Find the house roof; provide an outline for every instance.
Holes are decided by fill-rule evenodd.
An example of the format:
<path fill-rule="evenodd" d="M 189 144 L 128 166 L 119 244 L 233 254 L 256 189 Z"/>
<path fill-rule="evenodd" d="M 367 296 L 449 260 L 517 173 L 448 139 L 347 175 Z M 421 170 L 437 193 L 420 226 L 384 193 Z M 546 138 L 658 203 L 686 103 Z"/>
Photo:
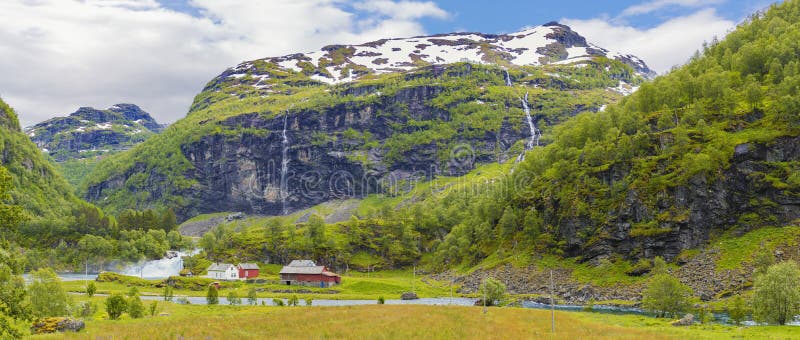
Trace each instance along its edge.
<path fill-rule="evenodd" d="M 209 266 L 207 270 L 210 271 L 224 271 L 228 270 L 231 266 L 234 266 L 232 264 L 224 263 L 214 263 L 210 266 Z"/>
<path fill-rule="evenodd" d="M 338 277 L 339 275 L 332 272 L 327 271 L 323 271 L 322 274 L 322 275 L 332 277 Z"/>
<path fill-rule="evenodd" d="M 257 270 L 261 268 L 257 265 L 258 264 L 253 263 L 241 263 L 237 266 L 241 269 L 250 270 Z"/>
<path fill-rule="evenodd" d="M 288 266 L 293 267 L 315 267 L 316 265 L 314 261 L 310 260 L 292 260 Z"/>
<path fill-rule="evenodd" d="M 321 274 L 327 269 L 323 266 L 293 266 L 285 266 L 281 269 L 280 274 Z"/>

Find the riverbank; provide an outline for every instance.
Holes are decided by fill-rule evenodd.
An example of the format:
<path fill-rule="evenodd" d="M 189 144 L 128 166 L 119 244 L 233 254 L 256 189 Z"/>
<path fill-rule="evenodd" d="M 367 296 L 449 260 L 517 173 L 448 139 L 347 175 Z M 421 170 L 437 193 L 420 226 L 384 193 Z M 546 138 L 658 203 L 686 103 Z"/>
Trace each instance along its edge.
<path fill-rule="evenodd" d="M 416 338 L 437 339 L 501 339 L 548 338 L 567 339 L 584 338 L 601 339 L 638 338 L 661 339 L 800 338 L 800 327 L 782 326 L 739 327 L 719 325 L 698 325 L 686 327 L 671 327 L 669 320 L 631 315 L 617 315 L 577 312 L 555 312 L 555 333 L 551 332 L 551 315 L 549 311 L 523 308 L 489 308 L 485 315 L 482 307 L 402 305 L 375 305 L 336 307 L 322 307 L 202 306 L 159 303 L 159 313 L 163 315 L 130 320 L 126 314 L 120 321 L 102 320 L 100 312 L 94 316 L 99 319 L 87 321 L 86 329 L 78 333 L 30 337 L 34 339 L 91 339 L 112 337 L 118 339 L 234 338 L 241 339 L 272 338 L 375 338 L 398 339 Z"/>

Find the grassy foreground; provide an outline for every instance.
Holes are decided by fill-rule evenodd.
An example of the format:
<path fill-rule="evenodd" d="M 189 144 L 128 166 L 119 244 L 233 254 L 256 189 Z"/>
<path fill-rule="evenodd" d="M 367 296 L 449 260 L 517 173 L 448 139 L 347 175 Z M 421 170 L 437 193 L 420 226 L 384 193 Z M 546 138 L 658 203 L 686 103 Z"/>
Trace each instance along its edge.
<path fill-rule="evenodd" d="M 133 319 L 88 321 L 86 329 L 79 333 L 49 335 L 32 337 L 36 339 L 176 339 L 180 338 L 195 339 L 299 338 L 394 339 L 422 338 L 429 339 L 485 339 L 489 338 L 516 339 L 548 338 L 563 339 L 710 339 L 749 338 L 783 339 L 800 338 L 800 327 L 738 327 L 715 325 L 684 327 L 672 327 L 668 321 L 639 316 L 627 316 L 571 312 L 556 312 L 556 333 L 550 333 L 550 311 L 516 308 L 490 308 L 487 314 L 483 314 L 481 307 L 377 305 L 337 307 L 272 307 L 188 306 L 164 304 L 162 310 L 170 315 Z"/>

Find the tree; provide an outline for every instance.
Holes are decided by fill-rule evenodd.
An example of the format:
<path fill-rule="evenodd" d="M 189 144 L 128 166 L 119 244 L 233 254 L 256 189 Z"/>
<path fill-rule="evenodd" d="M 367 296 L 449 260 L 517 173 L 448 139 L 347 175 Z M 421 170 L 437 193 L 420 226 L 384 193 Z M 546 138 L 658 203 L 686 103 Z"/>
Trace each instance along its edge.
<path fill-rule="evenodd" d="M 177 225 L 177 220 L 176 215 L 172 209 L 168 209 L 162 214 L 160 224 L 161 229 L 167 232 L 172 231 Z"/>
<path fill-rule="evenodd" d="M 227 298 L 230 305 L 239 305 L 241 304 L 241 300 L 236 292 L 232 290 L 228 293 Z"/>
<path fill-rule="evenodd" d="M 297 296 L 296 295 L 292 295 L 288 300 L 287 306 L 298 306 L 299 302 L 299 300 Z"/>
<path fill-rule="evenodd" d="M 740 295 L 736 295 L 733 299 L 731 303 L 728 308 L 728 313 L 731 319 L 736 325 L 740 325 L 743 320 L 744 322 L 746 315 L 746 311 L 744 299 Z"/>
<path fill-rule="evenodd" d="M 763 246 L 754 254 L 753 264 L 754 268 L 754 276 L 758 276 L 766 273 L 769 267 L 775 264 L 775 257 L 770 250 L 769 250 Z"/>
<path fill-rule="evenodd" d="M 106 299 L 105 303 L 106 309 L 109 319 L 114 320 L 118 319 L 127 308 L 127 302 L 125 298 L 122 294 L 116 293 Z"/>
<path fill-rule="evenodd" d="M 481 295 L 485 297 L 485 302 L 487 306 L 493 306 L 502 304 L 505 298 L 506 290 L 506 286 L 501 282 L 493 278 L 487 278 L 484 282 L 480 287 L 480 291 Z"/>
<path fill-rule="evenodd" d="M 163 298 L 164 296 L 164 301 L 172 301 L 173 297 L 173 288 L 168 284 L 164 287 L 164 291 Z"/>
<path fill-rule="evenodd" d="M 219 303 L 218 290 L 216 287 L 217 286 L 213 284 L 208 286 L 208 288 L 206 297 L 208 306 L 209 305 L 215 305 Z"/>
<path fill-rule="evenodd" d="M 773 265 L 769 267 L 765 274 L 757 276 L 754 283 L 753 306 L 754 318 L 758 321 L 782 325 L 789 321 L 800 312 L 797 305 L 800 304 L 800 269 L 796 263 L 792 261 L 788 261 Z"/>
<path fill-rule="evenodd" d="M 129 298 L 128 303 L 127 310 L 129 315 L 133 318 L 142 318 L 144 315 L 144 306 L 138 294 Z"/>
<path fill-rule="evenodd" d="M 660 273 L 653 276 L 650 283 L 643 294 L 642 303 L 643 308 L 656 314 L 657 317 L 676 317 L 690 309 L 691 305 L 689 300 L 692 293 L 692 289 L 683 284 L 677 279 L 666 273 Z"/>
<path fill-rule="evenodd" d="M 4 203 L 11 199 L 10 192 L 13 187 L 12 184 L 12 177 L 5 167 L 0 166 L 0 237 L 4 233 L 15 229 L 25 218 L 23 213 L 23 209 L 19 206 Z"/>
<path fill-rule="evenodd" d="M 55 272 L 48 268 L 40 269 L 32 273 L 32 281 L 28 289 L 29 300 L 32 314 L 37 317 L 43 317 L 62 316 L 67 314 L 67 296 L 66 292 L 61 285 L 61 282 Z"/>
<path fill-rule="evenodd" d="M 255 288 L 253 287 L 251 287 L 248 291 L 247 300 L 249 305 L 256 305 L 257 303 L 257 292 Z"/>
<path fill-rule="evenodd" d="M 93 281 L 91 281 L 87 284 L 86 291 L 87 296 L 91 298 L 96 292 L 96 286 Z"/>
<path fill-rule="evenodd" d="M 152 301 L 149 306 L 149 312 L 150 316 L 155 316 L 158 310 L 158 301 Z"/>

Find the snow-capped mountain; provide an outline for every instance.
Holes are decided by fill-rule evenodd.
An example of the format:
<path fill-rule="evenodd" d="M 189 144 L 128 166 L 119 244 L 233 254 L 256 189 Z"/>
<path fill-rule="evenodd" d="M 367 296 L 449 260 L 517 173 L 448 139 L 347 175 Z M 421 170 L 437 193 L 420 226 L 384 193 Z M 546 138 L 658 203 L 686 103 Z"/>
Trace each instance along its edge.
<path fill-rule="evenodd" d="M 455 33 L 395 39 L 383 39 L 358 45 L 329 45 L 318 51 L 294 54 L 245 62 L 225 71 L 218 79 L 252 77 L 252 85 L 258 88 L 269 88 L 271 72 L 264 72 L 264 63 L 285 71 L 301 72 L 320 82 L 331 84 L 350 82 L 369 74 L 378 74 L 407 71 L 424 65 L 464 62 L 516 66 L 558 64 L 574 64 L 579 65 L 599 56 L 620 61 L 630 66 L 641 76 L 649 78 L 656 74 L 643 61 L 635 56 L 605 49 L 589 43 L 580 35 L 567 26 L 554 22 L 509 34 Z"/>

